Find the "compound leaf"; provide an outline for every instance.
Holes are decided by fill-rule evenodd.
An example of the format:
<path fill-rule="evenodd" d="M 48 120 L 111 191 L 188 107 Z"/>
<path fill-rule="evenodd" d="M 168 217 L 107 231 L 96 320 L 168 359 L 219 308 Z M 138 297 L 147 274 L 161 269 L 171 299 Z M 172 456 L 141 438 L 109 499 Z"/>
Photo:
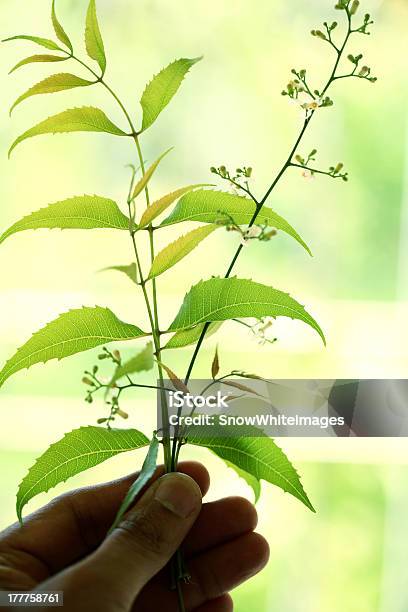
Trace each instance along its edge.
<path fill-rule="evenodd" d="M 16 40 L 26 40 L 37 44 L 50 50 L 62 51 L 58 44 L 53 41 L 49 39 L 34 36 L 26 35 L 17 35 L 3 40 L 2 42 L 6 42 Z"/>
<path fill-rule="evenodd" d="M 141 470 L 135 482 L 133 483 L 120 507 L 110 531 L 114 530 L 120 522 L 123 516 L 134 502 L 141 491 L 151 478 L 156 470 L 158 452 L 160 443 L 155 434 L 154 434 L 150 444 L 149 449 Z"/>
<path fill-rule="evenodd" d="M 162 222 L 161 227 L 187 221 L 228 224 L 230 217 L 239 225 L 249 224 L 255 211 L 255 205 L 253 201 L 244 197 L 219 191 L 200 190 L 185 194 L 170 215 Z M 311 254 L 310 249 L 296 231 L 285 219 L 269 208 L 263 207 L 257 219 L 257 223 L 266 225 L 282 231 L 291 236 Z"/>
<path fill-rule="evenodd" d="M 74 132 L 103 132 L 119 136 L 126 136 L 127 134 L 113 124 L 103 111 L 94 107 L 77 108 L 69 109 L 59 114 L 50 117 L 25 132 L 16 139 L 9 150 L 9 157 L 16 146 L 25 140 L 39 135 Z"/>
<path fill-rule="evenodd" d="M 102 38 L 97 17 L 95 0 L 90 0 L 86 20 L 85 39 L 87 54 L 99 64 L 103 76 L 106 70 L 106 57 Z"/>
<path fill-rule="evenodd" d="M 226 320 L 238 318 L 250 317 L 261 318 L 265 316 L 277 317 L 282 316 L 298 319 L 315 329 L 325 344 L 325 337 L 319 325 L 307 312 L 304 307 L 286 293 L 268 286 L 250 280 L 234 278 L 213 278 L 206 281 L 200 281 L 197 285 L 193 286 L 185 298 L 182 307 L 168 330 L 173 331 L 190 328 L 200 323 Z"/>
<path fill-rule="evenodd" d="M 131 340 L 146 335 L 140 328 L 122 321 L 109 309 L 97 306 L 93 308 L 87 307 L 66 312 L 37 332 L 25 343 L 5 365 L 0 374 L 0 388 L 6 380 L 20 370 L 27 369 L 38 363 L 45 363 L 54 359 L 60 360 L 70 356 L 110 342 Z"/>
<path fill-rule="evenodd" d="M 223 437 L 205 437 L 199 433 L 188 434 L 188 443 L 195 445 L 208 448 L 222 459 L 242 470 L 258 480 L 264 480 L 278 487 L 291 494 L 307 506 L 310 510 L 315 511 L 301 483 L 299 476 L 290 461 L 273 440 L 265 436 L 254 437 L 241 435 L 237 437 L 237 430 L 228 426 L 223 426 Z"/>
<path fill-rule="evenodd" d="M 153 352 L 153 346 L 150 341 L 143 350 L 138 353 L 132 358 L 123 364 L 118 366 L 110 383 L 110 385 L 114 385 L 119 380 L 125 376 L 144 371 L 148 371 L 152 369 L 154 365 Z"/>
<path fill-rule="evenodd" d="M 123 230 L 129 230 L 129 219 L 120 210 L 117 204 L 112 200 L 98 196 L 83 195 L 57 202 L 30 214 L 15 223 L 0 236 L 0 244 L 13 234 L 23 231 L 45 228 L 52 229 L 56 228 L 63 229 L 86 229 L 103 228 Z"/>
<path fill-rule="evenodd" d="M 149 444 L 148 438 L 142 433 L 134 429 L 128 430 L 110 429 L 93 426 L 79 428 L 67 433 L 62 439 L 51 445 L 43 455 L 39 457 L 22 481 L 17 494 L 17 514 L 20 521 L 22 520 L 22 511 L 25 505 L 33 498 L 42 492 L 46 492 L 60 483 L 121 453 L 135 450 Z"/>
<path fill-rule="evenodd" d="M 207 186 L 211 185 L 200 184 L 196 184 L 181 188 L 165 196 L 151 204 L 145 211 L 143 214 L 139 224 L 139 228 L 141 229 L 147 226 L 155 219 L 167 209 L 171 204 L 177 200 L 186 193 L 200 187 Z"/>
<path fill-rule="evenodd" d="M 49 63 L 65 61 L 69 58 L 67 57 L 63 57 L 55 55 L 47 54 L 36 54 L 38 55 L 33 55 L 23 59 L 19 62 L 10 70 L 9 74 L 11 74 L 18 69 L 23 66 L 34 63 Z"/>
<path fill-rule="evenodd" d="M 36 84 L 19 97 L 14 103 L 10 109 L 10 114 L 23 101 L 33 96 L 45 94 L 55 93 L 75 88 L 89 86 L 94 84 L 95 82 L 83 79 L 73 74 L 67 73 L 60 73 L 48 77 Z"/>
<path fill-rule="evenodd" d="M 54 30 L 59 40 L 69 49 L 72 54 L 73 51 L 73 47 L 71 42 L 69 38 L 61 24 L 58 19 L 56 15 L 55 6 L 55 0 L 53 0 L 52 5 L 52 12 L 51 16 Z"/>
<path fill-rule="evenodd" d="M 160 275 L 175 265 L 191 252 L 207 237 L 219 227 L 215 225 L 209 225 L 195 229 L 170 244 L 161 251 L 154 259 L 148 278 L 151 279 Z"/>
<path fill-rule="evenodd" d="M 132 201 L 134 199 L 145 189 L 157 168 L 162 160 L 173 148 L 170 148 L 164 153 L 147 169 L 145 173 L 135 186 L 132 197 Z"/>
<path fill-rule="evenodd" d="M 169 65 L 153 78 L 146 87 L 141 99 L 141 104 L 143 112 L 142 132 L 152 125 L 163 110 L 169 103 L 178 90 L 184 78 L 192 66 L 202 59 L 202 57 L 190 59 L 184 58 L 175 61 Z"/>

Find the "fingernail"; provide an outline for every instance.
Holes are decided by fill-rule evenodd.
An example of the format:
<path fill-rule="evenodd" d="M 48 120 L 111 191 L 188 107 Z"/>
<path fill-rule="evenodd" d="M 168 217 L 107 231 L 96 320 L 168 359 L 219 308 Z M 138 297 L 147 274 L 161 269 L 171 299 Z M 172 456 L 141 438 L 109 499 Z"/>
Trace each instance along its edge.
<path fill-rule="evenodd" d="M 201 505 L 201 493 L 199 488 L 193 479 L 186 475 L 178 473 L 164 475 L 159 481 L 159 484 L 155 494 L 155 499 L 168 510 L 177 516 L 184 519 L 190 516 Z"/>

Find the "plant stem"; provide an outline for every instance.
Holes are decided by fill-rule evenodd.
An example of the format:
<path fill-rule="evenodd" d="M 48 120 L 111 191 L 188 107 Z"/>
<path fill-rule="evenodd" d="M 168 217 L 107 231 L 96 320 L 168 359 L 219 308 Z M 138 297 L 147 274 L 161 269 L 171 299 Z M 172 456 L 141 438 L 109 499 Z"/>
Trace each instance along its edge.
<path fill-rule="evenodd" d="M 157 299 L 157 292 L 156 281 L 153 279 L 153 311 L 146 288 L 146 282 L 144 278 L 136 241 L 133 229 L 131 229 L 130 233 L 135 254 L 141 286 L 151 327 L 155 350 L 158 362 L 160 362 L 161 351 Z M 143 175 L 145 175 L 145 167 L 143 157 L 137 132 L 130 116 L 120 98 L 115 92 L 106 82 L 103 77 L 98 75 L 95 71 L 79 58 L 72 53 L 65 52 L 67 55 L 76 61 L 91 73 L 104 88 L 108 91 L 118 104 L 124 115 L 131 129 L 131 136 L 134 141 L 136 147 L 141 170 Z M 171 446 L 168 428 L 168 411 L 165 393 L 162 389 L 162 399 L 163 439 L 164 459 L 167 472 L 171 470 Z M 151 256 L 152 262 L 154 258 L 153 228 L 149 226 L 149 237 Z M 160 363 L 157 363 L 160 385 L 163 388 L 164 382 L 163 372 Z M 148 207 L 150 202 L 148 187 L 146 186 L 145 190 L 146 202 Z M 129 206 L 129 214 L 131 219 L 130 204 Z"/>
<path fill-rule="evenodd" d="M 305 119 L 303 126 L 297 139 L 286 161 L 261 200 L 256 207 L 255 211 L 248 227 L 251 228 L 254 224 L 262 208 L 286 171 L 292 164 L 292 160 L 301 141 L 316 111 L 312 111 Z M 352 31 L 351 26 L 351 15 L 347 8 L 348 29 L 343 43 L 340 49 L 336 49 L 337 57 L 331 74 L 321 94 L 321 98 L 325 94 L 330 86 L 336 79 L 336 73 L 339 63 Z M 189 365 L 185 379 L 185 384 L 187 384 L 190 378 L 197 358 L 211 322 L 205 323 L 205 325 L 198 341 Z M 244 246 L 240 245 L 234 255 L 225 275 L 225 278 L 229 278 Z"/>

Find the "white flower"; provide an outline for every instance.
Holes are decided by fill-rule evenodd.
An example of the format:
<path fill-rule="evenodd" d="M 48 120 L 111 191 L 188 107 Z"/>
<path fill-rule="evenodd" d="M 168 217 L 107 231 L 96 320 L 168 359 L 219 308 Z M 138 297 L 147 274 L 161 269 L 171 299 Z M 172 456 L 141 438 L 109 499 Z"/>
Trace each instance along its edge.
<path fill-rule="evenodd" d="M 255 225 L 251 227 L 245 232 L 245 237 L 246 239 L 257 238 L 262 234 L 262 229 L 258 226 Z"/>
<path fill-rule="evenodd" d="M 306 179 L 309 180 L 313 180 L 315 177 L 314 173 L 307 169 L 306 169 L 302 172 L 302 176 Z"/>

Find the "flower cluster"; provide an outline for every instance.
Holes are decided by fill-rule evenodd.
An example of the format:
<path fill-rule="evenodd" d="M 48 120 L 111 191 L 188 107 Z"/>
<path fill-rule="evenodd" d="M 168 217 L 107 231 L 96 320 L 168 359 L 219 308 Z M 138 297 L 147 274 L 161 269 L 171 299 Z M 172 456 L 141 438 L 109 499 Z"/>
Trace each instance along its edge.
<path fill-rule="evenodd" d="M 346 172 L 342 173 L 343 168 L 344 164 L 340 162 L 334 166 L 330 166 L 329 170 L 327 171 L 322 170 L 310 167 L 310 162 L 316 161 L 315 156 L 318 150 L 313 149 L 306 158 L 298 154 L 294 157 L 297 163 L 292 163 L 291 166 L 302 168 L 303 170 L 302 174 L 304 178 L 310 179 L 315 177 L 315 174 L 322 174 L 334 178 L 340 178 L 344 181 L 348 181 L 348 173 Z"/>
<path fill-rule="evenodd" d="M 302 110 L 306 111 L 306 114 L 313 112 L 320 108 L 328 107 L 333 105 L 333 102 L 329 96 L 321 94 L 316 88 L 313 92 L 309 86 L 307 80 L 306 70 L 302 69 L 298 71 L 292 68 L 291 72 L 296 78 L 291 80 L 287 85 L 286 89 L 281 92 L 283 96 L 288 96 L 293 101 L 298 104 Z"/>
<path fill-rule="evenodd" d="M 227 169 L 225 165 L 222 165 L 218 167 L 211 167 L 210 169 L 211 173 L 215 174 L 222 179 L 228 181 L 236 190 L 240 190 L 250 195 L 251 195 L 249 184 L 249 180 L 251 179 L 253 170 L 252 167 L 248 167 L 244 166 L 236 169 L 235 174 L 231 172 Z"/>
<path fill-rule="evenodd" d="M 98 376 L 99 366 L 95 365 L 91 371 L 85 371 L 82 381 L 88 388 L 85 400 L 87 403 L 92 404 L 94 400 L 93 395 L 103 389 L 105 390 L 105 404 L 110 407 L 110 413 L 108 417 L 99 418 L 97 421 L 98 424 L 105 424 L 109 429 L 113 420 L 118 416 L 124 419 L 128 419 L 128 414 L 121 409 L 119 403 L 121 392 L 123 388 L 119 387 L 115 384 L 111 384 L 109 380 L 104 380 Z M 103 352 L 98 355 L 98 360 L 110 360 L 116 366 L 120 366 L 122 362 L 121 356 L 119 351 L 115 350 L 111 352 L 105 347 L 103 347 Z"/>

